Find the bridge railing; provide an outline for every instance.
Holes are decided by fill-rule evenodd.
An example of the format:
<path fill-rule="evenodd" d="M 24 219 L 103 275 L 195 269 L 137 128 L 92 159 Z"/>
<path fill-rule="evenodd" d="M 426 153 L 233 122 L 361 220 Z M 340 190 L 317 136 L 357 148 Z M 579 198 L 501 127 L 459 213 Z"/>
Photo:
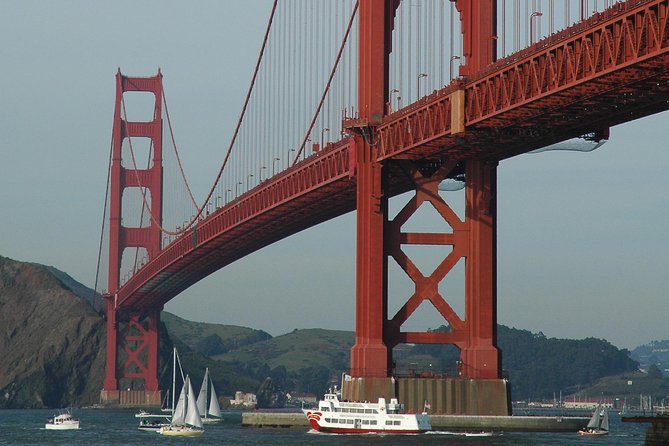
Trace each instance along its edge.
<path fill-rule="evenodd" d="M 618 68 L 660 55 L 668 51 L 667 12 L 669 0 L 642 1 L 634 0 L 611 8 L 548 38 L 518 53 L 496 62 L 466 84 L 466 125 L 473 125 L 501 112 L 525 104 L 538 98 L 609 73 Z"/>
<path fill-rule="evenodd" d="M 129 304 L 136 305 L 140 298 L 151 295 L 151 289 L 141 290 L 153 280 L 157 280 L 161 274 L 187 257 L 197 248 L 215 239 L 228 231 L 248 223 L 255 218 L 278 207 L 342 179 L 352 175 L 350 157 L 352 139 L 347 139 L 331 145 L 317 154 L 311 156 L 269 179 L 237 198 L 199 222 L 192 230 L 177 239 L 169 245 L 153 260 L 148 263 L 127 281 L 117 292 L 116 307 L 121 308 Z M 176 294 L 163 290 L 161 296 L 153 295 L 145 304 L 149 306 L 158 302 L 165 303 Z M 133 303 L 128 301 L 131 296 Z"/>

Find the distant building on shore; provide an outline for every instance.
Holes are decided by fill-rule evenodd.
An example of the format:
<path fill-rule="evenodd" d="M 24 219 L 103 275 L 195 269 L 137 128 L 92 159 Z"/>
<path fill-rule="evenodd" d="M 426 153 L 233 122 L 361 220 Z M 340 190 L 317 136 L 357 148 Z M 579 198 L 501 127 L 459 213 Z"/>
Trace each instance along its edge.
<path fill-rule="evenodd" d="M 597 401 L 584 400 L 580 401 L 563 401 L 563 407 L 567 409 L 576 409 L 593 410 L 597 408 L 597 406 L 601 404 L 603 407 L 611 409 L 613 405 L 610 401 Z"/>
<path fill-rule="evenodd" d="M 245 393 L 241 391 L 235 391 L 235 398 L 230 400 L 230 406 L 235 407 L 247 409 L 251 409 L 256 407 L 257 403 L 257 399 L 256 394 L 250 393 Z"/>

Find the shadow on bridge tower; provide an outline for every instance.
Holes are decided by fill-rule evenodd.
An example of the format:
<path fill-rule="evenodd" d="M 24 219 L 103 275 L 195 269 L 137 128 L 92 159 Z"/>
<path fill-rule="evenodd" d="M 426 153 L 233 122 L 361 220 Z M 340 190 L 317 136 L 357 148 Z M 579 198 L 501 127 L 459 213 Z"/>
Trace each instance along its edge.
<path fill-rule="evenodd" d="M 409 410 L 420 411 L 427 400 L 431 403 L 433 413 L 509 415 L 510 409 L 507 381 L 501 378 L 501 354 L 496 344 L 496 159 L 411 159 L 379 161 L 378 147 L 373 142 L 374 129 L 383 119 L 389 92 L 388 70 L 394 17 L 399 1 L 363 0 L 359 4 L 359 116 L 355 123 L 346 127 L 355 134 L 357 198 L 356 342 L 351 351 L 351 369 L 343 384 L 343 397 L 352 400 L 374 400 L 380 396 L 397 395 Z M 392 376 L 392 347 L 402 343 L 437 344 L 454 344 L 461 350 L 459 377 L 396 378 Z M 460 74 L 472 73 L 495 60 L 495 0 L 458 0 L 456 4 L 462 21 L 465 62 Z M 416 291 L 393 318 L 388 318 L 388 260 L 391 256 L 414 282 Z M 461 258 L 465 258 L 465 319 L 461 320 L 439 293 L 438 285 Z M 420 274 L 400 247 L 407 244 L 452 246 L 452 251 L 428 278 Z M 429 300 L 452 329 L 447 333 L 401 332 L 400 327 L 425 300 Z M 450 234 L 401 233 L 401 227 L 428 200 L 453 230 Z M 409 178 L 415 195 L 392 221 L 388 221 L 388 172 L 391 166 Z M 461 220 L 438 193 L 438 184 L 454 173 L 457 167 L 465 176 L 465 220 Z M 455 134 L 464 132 L 464 91 L 453 92 L 451 118 L 451 125 Z"/>
<path fill-rule="evenodd" d="M 144 249 L 148 260 L 155 258 L 161 250 L 162 198 L 163 179 L 162 150 L 162 76 L 159 71 L 155 77 L 137 78 L 123 76 L 119 71 L 116 76 L 116 96 L 113 128 L 109 220 L 110 225 L 108 289 L 110 293 L 120 288 L 120 274 L 124 252 L 129 248 Z M 158 335 L 161 307 L 138 310 L 119 310 L 114 293 L 105 296 L 105 308 L 107 325 L 106 370 L 100 403 L 127 406 L 160 406 L 161 396 L 158 386 Z M 126 119 L 123 94 L 127 92 L 153 94 L 155 99 L 153 115 L 148 121 L 131 122 Z M 122 220 L 124 191 L 130 188 L 139 188 L 143 205 L 148 208 L 141 220 L 150 219 L 150 223 L 136 227 L 125 227 Z M 131 138 L 148 138 L 152 154 L 150 165 L 143 169 L 137 166 Z M 130 151 L 132 160 L 131 166 L 123 166 L 122 159 L 124 143 Z"/>

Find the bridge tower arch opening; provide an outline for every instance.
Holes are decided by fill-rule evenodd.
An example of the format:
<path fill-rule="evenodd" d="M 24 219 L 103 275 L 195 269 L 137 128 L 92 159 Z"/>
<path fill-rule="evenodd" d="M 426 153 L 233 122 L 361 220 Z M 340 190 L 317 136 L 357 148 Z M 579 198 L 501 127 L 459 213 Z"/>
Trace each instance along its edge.
<path fill-rule="evenodd" d="M 129 77 L 122 75 L 119 69 L 116 75 L 116 94 L 112 141 L 112 158 L 110 180 L 108 290 L 119 290 L 121 283 L 122 261 L 133 250 L 144 252 L 148 261 L 155 258 L 161 250 L 162 205 L 163 195 L 162 132 L 162 74 L 151 77 Z M 106 369 L 101 399 L 103 403 L 126 405 L 160 405 L 161 399 L 158 383 L 158 335 L 161 308 L 152 308 L 134 311 L 118 311 L 115 294 L 104 295 L 107 326 Z M 143 121 L 130 121 L 126 116 L 124 96 L 128 91 L 134 94 L 153 95 L 152 105 L 153 114 Z M 149 207 L 137 226 L 132 227 L 124 223 L 124 192 L 140 190 L 143 197 L 139 205 Z M 151 158 L 145 169 L 137 165 L 139 159 L 132 146 L 133 138 L 147 141 Z M 137 199 L 128 201 L 127 205 L 137 205 Z"/>
<path fill-rule="evenodd" d="M 387 111 L 384 107 L 389 97 L 388 77 L 389 55 L 392 50 L 392 29 L 399 0 L 362 0 L 359 5 L 359 28 L 358 101 L 359 119 L 349 130 L 355 134 L 355 162 L 357 186 L 356 299 L 356 338 L 351 353 L 350 375 L 343 384 L 344 397 L 356 400 L 373 400 L 382 395 L 397 394 L 410 410 L 422 410 L 424 401 L 431 400 L 436 413 L 457 413 L 506 415 L 510 412 L 506 381 L 501 378 L 501 355 L 496 343 L 496 159 L 440 159 L 379 161 L 378 147 L 371 136 Z M 460 348 L 459 376 L 416 383 L 391 376 L 393 368 L 392 348 L 402 343 L 453 344 Z M 465 61 L 461 74 L 467 76 L 495 60 L 495 0 L 458 0 L 456 6 L 461 15 Z M 399 247 L 402 243 L 444 246 L 449 245 L 453 249 L 429 278 L 410 272 L 410 262 Z M 388 316 L 388 263 L 390 257 L 399 263 L 415 284 L 416 292 L 393 317 Z M 402 223 L 417 212 L 424 201 L 430 201 L 453 230 L 450 234 L 406 234 L 401 232 Z M 439 293 L 438 285 L 458 261 L 465 258 L 465 317 L 461 320 Z M 432 303 L 451 329 L 449 333 L 414 333 L 401 331 L 401 326 L 426 299 Z M 391 169 L 403 171 L 416 195 L 391 222 L 388 218 L 388 173 Z M 465 217 L 462 221 L 437 192 L 440 182 L 457 173 L 465 175 Z M 464 132 L 464 93 L 458 90 L 453 95 L 451 116 L 453 133 Z"/>

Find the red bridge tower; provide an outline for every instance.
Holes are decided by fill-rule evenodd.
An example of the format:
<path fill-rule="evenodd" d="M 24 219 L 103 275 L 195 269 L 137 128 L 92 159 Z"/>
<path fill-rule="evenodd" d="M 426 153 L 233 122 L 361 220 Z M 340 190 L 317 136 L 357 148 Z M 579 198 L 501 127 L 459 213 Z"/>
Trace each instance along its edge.
<path fill-rule="evenodd" d="M 135 78 L 123 76 L 119 71 L 116 76 L 116 97 L 113 130 L 110 200 L 110 233 L 108 290 L 118 290 L 121 284 L 120 275 L 122 260 L 126 248 L 144 248 L 148 261 L 156 257 L 161 250 L 162 190 L 163 171 L 162 160 L 162 76 L 159 72 L 155 77 Z M 161 308 L 128 312 L 117 311 L 115 295 L 106 295 L 107 340 L 106 357 L 106 372 L 101 399 L 102 403 L 159 405 L 161 400 L 158 386 L 158 332 Z M 150 225 L 141 227 L 127 227 L 123 225 L 123 194 L 127 188 L 138 188 L 142 196 L 142 202 L 150 207 Z M 125 107 L 123 96 L 124 92 L 140 92 L 154 95 L 155 100 L 154 113 L 150 120 L 143 122 L 130 122 L 125 119 Z M 132 152 L 131 138 L 149 138 L 153 156 L 150 167 L 143 169 L 136 166 L 134 154 L 129 167 L 122 164 L 124 141 Z"/>
<path fill-rule="evenodd" d="M 437 413 L 508 414 L 506 383 L 501 377 L 500 353 L 496 345 L 496 222 L 496 160 L 478 159 L 453 160 L 443 159 L 414 161 L 405 160 L 379 161 L 378 149 L 363 135 L 372 135 L 385 114 L 389 94 L 388 65 L 394 16 L 400 0 L 361 0 L 359 4 L 359 116 L 356 143 L 357 203 L 356 339 L 351 354 L 351 380 L 344 383 L 344 398 L 373 400 L 382 394 L 399 394 L 401 400 L 412 410 L 420 410 L 425 399 L 438 404 Z M 462 365 L 459 378 L 426 380 L 422 383 L 392 378 L 392 348 L 400 343 L 454 344 L 460 349 Z M 495 0 L 458 0 L 456 5 L 461 15 L 466 60 L 460 74 L 467 75 L 495 61 Z M 388 319 L 387 270 L 389 256 L 393 257 L 415 284 L 416 291 L 396 315 Z M 386 177 L 391 162 L 413 180 L 415 195 L 393 221 L 388 220 Z M 401 250 L 400 244 L 450 245 L 454 248 L 430 277 L 424 277 Z M 461 320 L 439 293 L 438 284 L 461 258 L 465 258 L 465 319 Z M 452 329 L 449 333 L 421 333 L 401 332 L 400 327 L 424 300 L 429 300 Z M 401 233 L 401 227 L 426 201 L 430 202 L 453 230 L 451 234 Z M 439 195 L 437 187 L 459 163 L 464 169 L 466 193 L 466 214 L 463 222 Z M 454 107 L 452 121 L 458 123 L 458 132 L 464 132 L 464 116 Z M 464 92 L 456 91 L 452 102 L 464 108 Z"/>

